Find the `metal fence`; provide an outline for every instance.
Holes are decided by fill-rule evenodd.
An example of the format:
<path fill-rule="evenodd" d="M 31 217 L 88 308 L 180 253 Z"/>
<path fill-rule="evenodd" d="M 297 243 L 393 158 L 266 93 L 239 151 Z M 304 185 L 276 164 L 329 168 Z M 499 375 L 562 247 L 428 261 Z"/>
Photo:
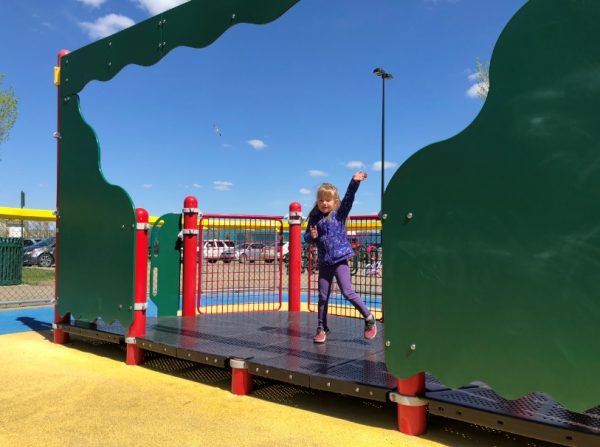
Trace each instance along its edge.
<path fill-rule="evenodd" d="M 51 302 L 54 297 L 54 283 L 55 273 L 54 250 L 55 224 L 51 222 L 27 220 L 0 219 L 0 307 L 8 307 L 46 304 Z"/>
<path fill-rule="evenodd" d="M 204 215 L 199 222 L 200 236 L 199 240 L 198 309 L 200 313 L 215 313 L 257 311 L 275 311 L 281 309 L 283 288 L 283 260 L 284 244 L 283 221 L 281 217 L 272 216 L 224 215 Z"/>
<path fill-rule="evenodd" d="M 383 269 L 380 219 L 374 215 L 365 216 L 350 216 L 347 221 L 348 235 L 349 242 L 355 252 L 355 256 L 348 261 L 352 277 L 353 288 L 361 297 L 374 316 L 379 320 L 383 320 Z M 307 283 L 308 307 L 309 311 L 316 311 L 318 302 L 318 257 L 315 248 L 307 247 L 306 251 L 308 279 Z M 337 284 L 334 282 L 329 300 L 328 311 L 329 315 L 336 315 L 352 317 L 360 317 L 360 315 L 343 297 Z"/>

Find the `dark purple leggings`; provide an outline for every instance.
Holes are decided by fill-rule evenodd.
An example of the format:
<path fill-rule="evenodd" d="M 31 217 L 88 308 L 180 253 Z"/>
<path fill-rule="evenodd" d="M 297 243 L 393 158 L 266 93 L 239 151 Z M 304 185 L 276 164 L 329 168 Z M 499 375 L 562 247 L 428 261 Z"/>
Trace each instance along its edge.
<path fill-rule="evenodd" d="M 365 319 L 369 316 L 370 312 L 358 294 L 352 289 L 351 276 L 347 260 L 345 260 L 333 265 L 319 265 L 318 287 L 319 291 L 318 312 L 318 326 L 325 328 L 327 325 L 328 299 L 330 295 L 334 276 L 341 291 L 344 296 L 358 311 Z"/>

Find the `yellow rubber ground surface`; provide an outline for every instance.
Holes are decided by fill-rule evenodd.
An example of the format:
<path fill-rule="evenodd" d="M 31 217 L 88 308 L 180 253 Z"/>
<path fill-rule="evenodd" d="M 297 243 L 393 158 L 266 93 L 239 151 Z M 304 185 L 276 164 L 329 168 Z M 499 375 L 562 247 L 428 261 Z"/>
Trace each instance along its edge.
<path fill-rule="evenodd" d="M 509 447 L 542 445 L 524 439 L 487 431 L 445 419 L 431 418 L 429 433 L 420 439 L 406 436 L 396 431 L 394 404 L 375 404 L 360 400 L 272 382 L 258 382 L 252 395 L 240 397 L 230 393 L 230 376 L 227 370 L 200 366 L 167 357 L 151 356 L 143 366 L 127 366 L 124 362 L 124 351 L 116 345 L 77 340 L 63 346 L 52 344 L 50 332 L 26 332 L 0 336 L 0 446 L 235 446 L 326 446 L 330 447 L 353 446 L 444 446 L 465 447 L 486 446 Z"/>

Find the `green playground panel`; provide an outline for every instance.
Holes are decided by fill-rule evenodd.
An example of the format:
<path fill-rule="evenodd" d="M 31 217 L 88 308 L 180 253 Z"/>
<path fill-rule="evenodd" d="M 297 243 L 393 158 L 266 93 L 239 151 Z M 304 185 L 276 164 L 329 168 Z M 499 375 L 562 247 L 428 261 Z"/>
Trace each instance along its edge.
<path fill-rule="evenodd" d="M 101 317 L 107 324 L 117 320 L 126 328 L 133 322 L 135 233 L 136 223 L 134 206 L 129 196 L 122 188 L 108 183 L 102 175 L 99 144 L 93 130 L 85 121 L 80 111 L 78 94 L 90 80 L 108 81 L 128 64 L 148 66 L 156 63 L 171 50 L 179 46 L 206 47 L 232 26 L 239 23 L 263 24 L 274 20 L 295 4 L 298 0 L 263 0 L 259 1 L 237 0 L 192 0 L 184 4 L 62 57 L 59 89 L 60 147 L 58 180 L 60 265 L 58 272 L 58 311 L 62 315 L 70 312 L 75 318 L 86 321 L 93 321 Z"/>
<path fill-rule="evenodd" d="M 150 258 L 151 262 L 149 292 L 150 299 L 157 305 L 157 317 L 168 316 L 176 316 L 180 306 L 181 244 L 180 232 L 182 231 L 182 218 L 181 214 L 170 213 L 160 217 L 153 226 L 150 239 Z"/>
<path fill-rule="evenodd" d="M 475 380 L 484 381 L 503 397 L 513 399 L 534 391 L 547 393 L 571 410 L 583 411 L 600 404 L 600 280 L 600 127 L 597 122 L 600 99 L 600 2 L 530 0 L 509 22 L 496 44 L 490 66 L 490 93 L 480 114 L 469 127 L 456 136 L 418 151 L 396 171 L 385 193 L 383 234 L 385 263 L 384 284 L 388 370 L 402 379 L 420 371 L 429 371 L 448 386 L 457 387 Z"/>
<path fill-rule="evenodd" d="M 73 94 L 68 101 L 61 101 L 61 134 L 58 193 L 59 199 L 59 266 L 57 270 L 58 292 L 58 310 L 61 315 L 69 312 L 78 320 L 93 321 L 99 318 L 108 323 L 118 320 L 124 325 L 130 325 L 133 317 L 136 218 L 132 202 L 127 193 L 120 187 L 106 183 L 100 167 L 100 153 L 94 131 L 82 118 L 79 108 L 79 97 Z"/>

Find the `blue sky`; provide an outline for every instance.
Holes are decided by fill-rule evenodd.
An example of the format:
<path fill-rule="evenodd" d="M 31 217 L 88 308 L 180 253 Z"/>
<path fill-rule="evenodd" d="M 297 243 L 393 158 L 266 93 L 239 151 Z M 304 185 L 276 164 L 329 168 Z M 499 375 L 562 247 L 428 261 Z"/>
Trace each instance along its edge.
<path fill-rule="evenodd" d="M 136 206 L 145 208 L 153 215 L 179 211 L 186 195 L 196 195 L 203 213 L 286 214 L 290 202 L 299 201 L 306 212 L 312 206 L 317 185 L 329 181 L 344 190 L 352 174 L 360 167 L 371 175 L 359 190 L 352 214 L 378 213 L 381 166 L 381 80 L 372 74 L 374 67 L 382 67 L 395 77 L 386 83 L 386 182 L 411 154 L 431 143 L 451 137 L 466 127 L 476 116 L 484 102 L 470 95 L 477 58 L 488 63 L 495 43 L 504 26 L 526 0 L 302 0 L 278 20 L 263 26 L 237 24 L 206 49 L 177 48 L 152 67 L 128 66 L 109 82 L 91 82 L 81 93 L 81 104 L 85 119 L 94 128 L 100 141 L 102 170 L 107 180 L 127 190 Z M 178 2 L 170 0 L 2 0 L 0 36 L 5 43 L 0 71 L 6 75 L 2 87 L 13 87 L 19 99 L 19 117 L 8 141 L 0 145 L 0 206 L 19 206 L 20 190 L 26 191 L 28 208 L 55 209 L 56 147 L 52 134 L 56 129 L 56 90 L 51 81 L 59 49 L 75 50 L 107 34 L 146 19 Z"/>

